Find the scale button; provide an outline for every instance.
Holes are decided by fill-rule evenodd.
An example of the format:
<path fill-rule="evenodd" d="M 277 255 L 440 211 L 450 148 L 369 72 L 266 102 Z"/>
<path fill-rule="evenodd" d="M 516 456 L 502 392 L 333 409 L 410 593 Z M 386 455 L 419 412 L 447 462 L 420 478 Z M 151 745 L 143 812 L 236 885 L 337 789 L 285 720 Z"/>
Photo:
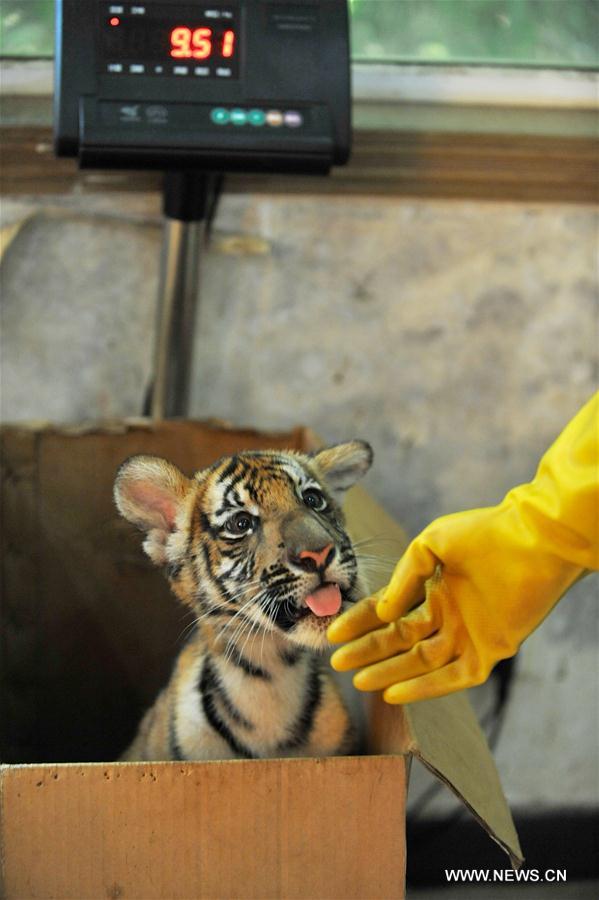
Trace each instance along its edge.
<path fill-rule="evenodd" d="M 145 71 L 145 65 L 141 64 L 129 64 L 129 72 L 132 74 L 143 74 Z"/>
<path fill-rule="evenodd" d="M 230 120 L 230 114 L 228 110 L 224 108 L 215 108 L 211 110 L 210 117 L 212 122 L 218 125 L 223 125 L 227 124 Z"/>
<path fill-rule="evenodd" d="M 109 13 L 112 14 L 123 14 L 124 12 L 124 6 L 122 5 L 110 5 L 109 9 Z"/>
<path fill-rule="evenodd" d="M 303 117 L 301 113 L 296 111 L 286 111 L 284 115 L 284 120 L 285 124 L 289 127 L 295 128 L 300 127 L 303 123 Z"/>
<path fill-rule="evenodd" d="M 220 67 L 216 69 L 216 77 L 232 77 L 232 68 Z"/>
<path fill-rule="evenodd" d="M 110 73 L 121 73 L 123 70 L 123 63 L 108 63 L 107 66 L 107 71 Z"/>
<path fill-rule="evenodd" d="M 194 69 L 194 75 L 204 77 L 209 76 L 210 72 L 210 68 L 205 66 L 196 66 Z"/>
<path fill-rule="evenodd" d="M 189 66 L 175 65 L 173 68 L 173 74 L 181 76 L 189 74 Z"/>
<path fill-rule="evenodd" d="M 266 121 L 270 126 L 275 127 L 281 126 L 283 123 L 283 115 L 281 111 L 277 110 L 269 110 L 266 114 Z"/>
<path fill-rule="evenodd" d="M 239 108 L 235 108 L 231 110 L 231 120 L 232 124 L 239 126 L 246 124 L 248 120 L 248 116 L 245 110 Z"/>
<path fill-rule="evenodd" d="M 155 65 L 154 68 L 154 73 L 159 75 L 164 73 L 164 66 L 162 65 Z"/>
<path fill-rule="evenodd" d="M 145 7 L 143 6 L 135 5 L 137 6 L 131 6 L 131 7 L 130 11 L 132 15 L 144 15 L 146 11 Z"/>
<path fill-rule="evenodd" d="M 249 123 L 254 126 L 260 126 L 264 125 L 266 120 L 266 116 L 263 110 L 259 109 L 252 109 L 248 112 L 247 116 Z"/>

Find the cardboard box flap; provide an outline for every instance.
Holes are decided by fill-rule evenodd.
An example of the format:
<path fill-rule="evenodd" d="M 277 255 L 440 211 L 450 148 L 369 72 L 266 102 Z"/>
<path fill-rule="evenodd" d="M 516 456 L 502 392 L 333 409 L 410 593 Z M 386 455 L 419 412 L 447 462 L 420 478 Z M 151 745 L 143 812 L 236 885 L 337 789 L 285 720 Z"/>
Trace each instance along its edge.
<path fill-rule="evenodd" d="M 490 750 L 466 695 L 460 692 L 447 697 L 398 708 L 385 703 L 378 694 L 369 699 L 368 752 L 380 754 L 410 754 L 416 757 L 460 799 L 495 841 L 508 853 L 515 868 L 521 867 L 523 857 L 516 831 Z M 405 532 L 359 485 L 348 492 L 345 507 L 349 530 L 354 540 L 369 539 L 367 555 L 379 557 L 376 567 L 367 575 L 371 591 L 376 590 L 388 581 L 392 567 L 387 574 L 380 560 L 398 560 L 407 544 Z"/>
<path fill-rule="evenodd" d="M 374 557 L 379 565 L 370 567 L 366 566 L 368 583 L 372 591 L 376 590 L 387 582 L 395 564 L 408 545 L 408 539 L 404 530 L 368 493 L 361 485 L 356 485 L 348 492 L 344 502 L 344 511 L 346 516 L 348 529 L 354 542 L 364 542 L 364 556 Z"/>
<path fill-rule="evenodd" d="M 368 695 L 368 752 L 374 754 L 408 754 L 418 759 L 460 799 L 486 831 L 508 854 L 515 868 L 519 868 L 524 860 L 515 828 L 487 742 L 465 693 L 454 694 L 446 697 L 401 707 L 392 706 L 384 702 L 381 694 Z"/>
<path fill-rule="evenodd" d="M 465 694 L 460 693 L 403 707 L 410 751 L 463 802 L 489 834 L 508 854 L 514 867 L 519 868 L 523 862 L 523 855 L 510 811 L 502 789 L 495 764 L 474 712 Z"/>

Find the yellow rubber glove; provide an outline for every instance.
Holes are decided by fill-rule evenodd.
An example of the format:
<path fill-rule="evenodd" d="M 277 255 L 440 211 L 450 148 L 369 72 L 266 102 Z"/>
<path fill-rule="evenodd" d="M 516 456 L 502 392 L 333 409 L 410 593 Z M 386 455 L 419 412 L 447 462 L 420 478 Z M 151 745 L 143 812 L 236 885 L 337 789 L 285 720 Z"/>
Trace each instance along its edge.
<path fill-rule="evenodd" d="M 329 626 L 328 637 L 332 643 L 351 641 L 335 652 L 330 663 L 338 671 L 360 668 L 353 680 L 356 688 L 366 691 L 383 690 L 386 702 L 400 704 L 436 697 L 482 683 L 498 660 L 514 655 L 522 641 L 536 628 L 571 585 L 588 569 L 599 569 L 599 458 L 598 453 L 599 393 L 574 418 L 543 457 L 533 481 L 510 491 L 498 506 L 445 516 L 433 522 L 413 541 L 397 565 L 389 584 L 375 595 L 363 600 Z"/>

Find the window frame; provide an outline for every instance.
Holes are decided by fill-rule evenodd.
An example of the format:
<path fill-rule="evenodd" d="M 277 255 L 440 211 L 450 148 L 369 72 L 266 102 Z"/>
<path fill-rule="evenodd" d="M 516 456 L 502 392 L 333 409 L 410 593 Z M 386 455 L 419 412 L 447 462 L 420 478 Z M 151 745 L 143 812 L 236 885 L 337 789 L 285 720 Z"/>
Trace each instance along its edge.
<path fill-rule="evenodd" d="M 354 63 L 352 67 L 354 150 L 350 165 L 334 170 L 331 179 L 311 179 L 286 176 L 228 175 L 228 190 L 247 191 L 372 194 L 398 196 L 598 203 L 599 199 L 596 171 L 598 120 L 599 73 L 587 70 L 501 68 L 474 66 Z M 53 61 L 46 59 L 0 61 L 0 93 L 3 109 L 3 144 L 9 148 L 0 176 L 0 193 L 67 192 L 74 190 L 159 190 L 160 173 L 78 172 L 75 161 L 53 158 L 51 129 L 52 117 Z"/>

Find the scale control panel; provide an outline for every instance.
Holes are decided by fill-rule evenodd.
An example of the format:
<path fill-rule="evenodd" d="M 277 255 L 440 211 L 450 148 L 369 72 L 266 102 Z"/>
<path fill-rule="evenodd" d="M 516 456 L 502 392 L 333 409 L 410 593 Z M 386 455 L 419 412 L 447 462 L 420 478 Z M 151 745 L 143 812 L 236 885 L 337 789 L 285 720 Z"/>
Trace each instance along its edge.
<path fill-rule="evenodd" d="M 143 4 L 102 0 L 57 0 L 56 39 L 55 145 L 58 155 L 77 156 L 82 166 L 151 168 L 191 167 L 208 170 L 327 172 L 331 165 L 347 161 L 350 144 L 349 38 L 347 0 L 237 0 L 214 4 L 176 0 L 146 0 Z"/>

